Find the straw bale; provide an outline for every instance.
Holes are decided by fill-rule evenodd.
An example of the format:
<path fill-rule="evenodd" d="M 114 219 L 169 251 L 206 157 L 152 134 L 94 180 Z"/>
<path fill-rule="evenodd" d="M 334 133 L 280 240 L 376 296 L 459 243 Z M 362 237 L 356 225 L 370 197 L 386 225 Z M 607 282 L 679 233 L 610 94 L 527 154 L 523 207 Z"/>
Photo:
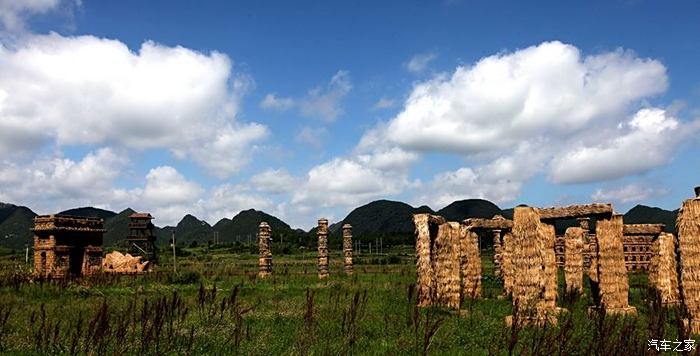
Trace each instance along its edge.
<path fill-rule="evenodd" d="M 460 248 L 461 258 L 460 262 L 462 279 L 462 297 L 476 299 L 480 297 L 481 293 L 481 279 L 482 269 L 478 243 L 478 236 L 476 232 L 471 231 L 469 227 L 465 225 L 460 225 Z"/>
<path fill-rule="evenodd" d="M 512 233 L 512 242 L 513 250 L 512 254 L 513 280 L 512 292 L 514 305 L 518 305 L 519 317 L 536 316 L 545 291 L 544 264 L 543 256 L 541 252 L 543 245 L 539 234 L 540 220 L 536 209 L 529 207 L 516 207 L 514 213 L 514 225 Z"/>
<path fill-rule="evenodd" d="M 501 264 L 501 275 L 503 280 L 504 290 L 506 297 L 512 293 L 513 285 L 513 280 L 514 272 L 512 259 L 513 257 L 513 238 L 512 233 L 509 231 L 503 235 L 502 243 Z"/>
<path fill-rule="evenodd" d="M 629 287 L 625 265 L 622 239 L 623 235 L 623 224 L 621 215 L 615 215 L 610 219 L 598 220 L 596 226 L 596 232 L 598 243 L 598 253 L 597 266 L 601 306 L 608 311 L 614 312 L 614 309 L 628 309 L 628 293 Z"/>
<path fill-rule="evenodd" d="M 623 224 L 623 235 L 658 235 L 664 231 L 665 225 L 663 224 Z"/>
<path fill-rule="evenodd" d="M 259 226 L 259 271 L 258 276 L 263 278 L 269 276 L 272 272 L 272 255 L 271 251 L 270 242 L 271 228 L 267 222 L 261 222 Z"/>
<path fill-rule="evenodd" d="M 502 267 L 501 269 L 502 261 L 503 248 L 501 232 L 503 230 L 497 229 L 492 230 L 493 238 L 494 254 L 494 258 L 495 276 L 502 278 Z"/>
<path fill-rule="evenodd" d="M 565 264 L 564 269 L 566 289 L 568 293 L 583 293 L 583 262 L 584 230 L 579 227 L 568 227 L 565 233 L 565 243 L 564 256 Z"/>
<path fill-rule="evenodd" d="M 680 293 L 683 306 L 689 316 L 692 334 L 700 334 L 700 199 L 695 199 L 685 200 L 678 214 L 677 223 L 678 239 L 680 259 Z"/>
<path fill-rule="evenodd" d="M 142 256 L 133 256 L 129 254 L 123 254 L 118 251 L 113 251 L 104 257 L 102 267 L 104 272 L 106 273 L 125 274 L 140 273 L 149 271 L 151 266 L 149 261 L 142 261 Z"/>
<path fill-rule="evenodd" d="M 460 305 L 460 243 L 459 239 L 460 229 L 459 223 L 455 222 L 447 222 L 439 226 L 434 248 L 435 253 L 433 268 L 435 272 L 436 282 L 436 295 L 438 303 L 454 309 L 459 309 Z"/>
<path fill-rule="evenodd" d="M 416 284 L 417 292 L 417 304 L 421 307 L 432 305 L 435 299 L 435 279 L 432 258 L 432 251 L 433 243 L 436 239 L 439 225 L 445 221 L 441 218 L 426 213 L 424 214 L 414 214 L 413 218 L 414 220 L 416 243 L 416 262 L 417 280 Z"/>
<path fill-rule="evenodd" d="M 504 218 L 499 216 L 497 216 L 492 219 L 478 218 L 470 218 L 463 220 L 464 224 L 472 228 L 491 229 L 499 229 L 503 230 L 512 229 L 513 225 L 513 221 Z"/>
<path fill-rule="evenodd" d="M 679 302 L 678 280 L 675 247 L 675 238 L 673 234 L 667 233 L 662 233 L 652 244 L 652 257 L 650 263 L 648 277 L 648 282 L 650 287 L 656 289 L 659 294 L 662 303 L 668 305 L 675 305 Z"/>
<path fill-rule="evenodd" d="M 538 227 L 538 232 L 541 243 L 541 250 L 543 266 L 543 280 L 545 289 L 544 294 L 544 298 L 542 306 L 546 309 L 556 309 L 556 301 L 558 289 L 557 286 L 557 265 L 554 247 L 556 238 L 555 227 L 552 225 L 540 223 Z"/>

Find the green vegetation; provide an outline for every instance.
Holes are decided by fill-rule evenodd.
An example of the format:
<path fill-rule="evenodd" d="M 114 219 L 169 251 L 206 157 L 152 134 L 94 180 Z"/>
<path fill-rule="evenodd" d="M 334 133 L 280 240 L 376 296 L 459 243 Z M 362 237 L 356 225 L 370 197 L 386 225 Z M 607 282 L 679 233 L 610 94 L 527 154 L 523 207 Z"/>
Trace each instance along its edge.
<path fill-rule="evenodd" d="M 231 354 L 254 355 L 301 354 L 449 354 L 460 355 L 509 354 L 509 349 L 515 354 L 642 354 L 646 352 L 648 338 L 675 340 L 677 336 L 676 315 L 650 302 L 654 300 L 646 291 L 646 275 L 630 275 L 630 302 L 639 309 L 639 316 L 627 319 L 586 315 L 590 297 L 576 298 L 562 297 L 558 303 L 571 311 L 560 317 L 557 327 L 513 329 L 504 327 L 504 317 L 512 313 L 511 301 L 499 299 L 501 284 L 494 276 L 490 255 L 484 253 L 483 300 L 465 300 L 460 313 L 438 308 L 419 309 L 415 308 L 413 246 L 396 246 L 382 256 L 364 254 L 355 258 L 355 276 L 342 275 L 342 259 L 338 253 L 332 255 L 331 278 L 321 281 L 317 280 L 315 250 L 284 246 L 275 254 L 273 276 L 264 280 L 257 279 L 257 256 L 252 245 L 237 243 L 224 246 L 201 246 L 183 249 L 177 263 L 178 273 L 173 273 L 169 254 L 162 252 L 163 261 L 158 271 L 138 276 L 97 276 L 70 281 L 28 282 L 28 268 L 18 256 L 0 256 L 0 353 L 20 354 L 75 353 L 102 354 Z M 281 254 L 285 247 L 291 249 L 290 254 Z"/>

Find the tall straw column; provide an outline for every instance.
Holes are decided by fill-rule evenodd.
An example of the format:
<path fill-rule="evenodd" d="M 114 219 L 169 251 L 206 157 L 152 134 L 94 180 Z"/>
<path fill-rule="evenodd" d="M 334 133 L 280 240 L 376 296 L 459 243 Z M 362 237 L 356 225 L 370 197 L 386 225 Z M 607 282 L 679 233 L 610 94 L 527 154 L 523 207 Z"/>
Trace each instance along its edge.
<path fill-rule="evenodd" d="M 328 228 L 328 220 L 324 218 L 318 219 L 317 237 L 318 235 L 318 277 L 321 279 L 327 278 L 329 274 L 329 261 L 327 244 Z"/>
<path fill-rule="evenodd" d="M 440 225 L 435 242 L 433 265 L 436 277 L 436 293 L 438 303 L 454 309 L 460 308 L 460 243 L 459 239 L 460 229 L 460 224 L 456 222 L 448 222 Z"/>
<path fill-rule="evenodd" d="M 501 271 L 503 247 L 502 248 L 502 244 L 501 229 L 493 229 L 492 232 L 493 236 L 494 252 L 494 259 L 495 275 L 502 278 L 502 271 Z"/>
<path fill-rule="evenodd" d="M 462 287 L 461 292 L 463 297 L 467 298 L 476 299 L 480 297 L 481 293 L 481 279 L 482 269 L 478 243 L 478 235 L 467 226 L 462 224 L 459 231 L 460 261 L 460 266 L 462 278 Z"/>
<path fill-rule="evenodd" d="M 269 276 L 272 272 L 272 256 L 270 243 L 271 229 L 267 222 L 261 222 L 259 226 L 259 236 L 258 240 L 259 246 L 259 271 L 258 276 L 263 278 Z"/>
<path fill-rule="evenodd" d="M 513 255 L 513 237 L 512 232 L 508 231 L 503 235 L 502 251 L 501 260 L 501 272 L 503 280 L 504 290 L 505 296 L 511 295 L 513 287 L 514 270 L 512 261 Z"/>
<path fill-rule="evenodd" d="M 579 227 L 568 227 L 565 233 L 565 248 L 564 252 L 565 258 L 565 264 L 564 268 L 566 289 L 567 293 L 583 294 L 583 258 L 584 230 Z"/>
<path fill-rule="evenodd" d="M 512 260 L 514 273 L 512 294 L 515 314 L 512 318 L 506 318 L 506 323 L 512 322 L 513 317 L 525 321 L 535 319 L 539 319 L 542 300 L 545 290 L 544 263 L 542 254 L 543 246 L 539 233 L 540 221 L 538 212 L 535 208 L 527 207 L 516 207 L 514 213 L 513 239 L 512 244 L 514 246 Z"/>
<path fill-rule="evenodd" d="M 349 224 L 345 224 L 342 226 L 343 236 L 343 243 L 344 263 L 344 267 L 345 273 L 349 275 L 353 274 L 353 257 L 352 234 L 352 226 Z"/>
<path fill-rule="evenodd" d="M 417 280 L 416 284 L 417 294 L 417 304 L 422 307 L 428 306 L 433 304 L 433 299 L 435 288 L 435 282 L 431 259 L 431 248 L 432 244 L 430 224 L 430 214 L 414 214 L 413 218 L 415 227 L 416 249 L 416 262 Z"/>
<path fill-rule="evenodd" d="M 678 279 L 677 270 L 676 247 L 674 235 L 669 233 L 661 233 L 657 239 L 653 241 L 651 248 L 652 256 L 650 263 L 648 275 L 649 286 L 657 291 L 661 300 L 664 305 L 677 305 L 679 301 Z"/>
<path fill-rule="evenodd" d="M 601 307 L 605 308 L 607 313 L 636 313 L 636 308 L 628 306 L 628 293 L 629 289 L 627 272 L 625 266 L 623 246 L 623 222 L 622 215 L 615 214 L 609 219 L 598 220 L 596 227 L 596 234 L 598 245 L 597 266 Z"/>
<path fill-rule="evenodd" d="M 700 334 L 700 197 L 684 201 L 678 214 L 677 223 L 678 238 L 680 259 L 680 287 L 683 306 L 688 315 L 689 319 L 690 332 L 693 334 Z M 696 193 L 700 193 L 699 189 L 696 187 Z"/>
<path fill-rule="evenodd" d="M 556 238 L 555 227 L 552 225 L 540 223 L 538 228 L 539 236 L 542 245 L 541 255 L 542 253 L 542 261 L 544 265 L 543 275 L 545 288 L 544 299 L 542 306 L 544 309 L 551 310 L 556 309 L 556 300 L 558 292 L 557 283 L 557 266 L 555 250 L 554 251 Z"/>

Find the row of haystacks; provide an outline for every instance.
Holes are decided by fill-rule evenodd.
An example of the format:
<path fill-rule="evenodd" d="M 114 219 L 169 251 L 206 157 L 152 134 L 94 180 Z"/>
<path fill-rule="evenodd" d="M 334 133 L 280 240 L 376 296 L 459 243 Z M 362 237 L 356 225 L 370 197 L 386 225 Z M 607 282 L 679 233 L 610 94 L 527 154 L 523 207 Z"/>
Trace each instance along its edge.
<path fill-rule="evenodd" d="M 425 213 L 414 215 L 416 242 L 417 298 L 418 306 L 427 306 L 438 304 L 454 309 L 459 309 L 462 298 L 478 299 L 481 294 L 481 275 L 482 269 L 477 234 L 468 224 L 456 222 L 448 222 L 442 217 Z"/>

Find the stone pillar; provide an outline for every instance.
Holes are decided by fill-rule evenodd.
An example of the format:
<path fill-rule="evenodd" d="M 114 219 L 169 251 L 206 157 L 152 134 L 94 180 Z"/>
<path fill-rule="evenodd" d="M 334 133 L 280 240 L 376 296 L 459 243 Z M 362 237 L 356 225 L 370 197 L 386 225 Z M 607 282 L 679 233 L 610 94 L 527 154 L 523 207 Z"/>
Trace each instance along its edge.
<path fill-rule="evenodd" d="M 327 244 L 328 228 L 328 219 L 322 218 L 318 220 L 317 236 L 318 234 L 318 275 L 319 279 L 323 279 L 328 277 L 329 273 L 329 261 Z"/>
<path fill-rule="evenodd" d="M 495 275 L 502 278 L 501 264 L 502 266 L 502 251 L 501 230 L 499 229 L 492 230 L 493 236 L 494 255 Z"/>
<path fill-rule="evenodd" d="M 259 237 L 258 241 L 259 245 L 259 271 L 258 276 L 263 278 L 269 276 L 272 272 L 272 256 L 270 242 L 271 228 L 267 222 L 261 222 L 259 226 Z"/>
<path fill-rule="evenodd" d="M 344 269 L 346 274 L 349 275 L 353 274 L 353 264 L 352 255 L 353 251 L 352 240 L 352 226 L 349 224 L 345 224 L 342 226 L 343 234 L 343 242 L 344 264 Z"/>

